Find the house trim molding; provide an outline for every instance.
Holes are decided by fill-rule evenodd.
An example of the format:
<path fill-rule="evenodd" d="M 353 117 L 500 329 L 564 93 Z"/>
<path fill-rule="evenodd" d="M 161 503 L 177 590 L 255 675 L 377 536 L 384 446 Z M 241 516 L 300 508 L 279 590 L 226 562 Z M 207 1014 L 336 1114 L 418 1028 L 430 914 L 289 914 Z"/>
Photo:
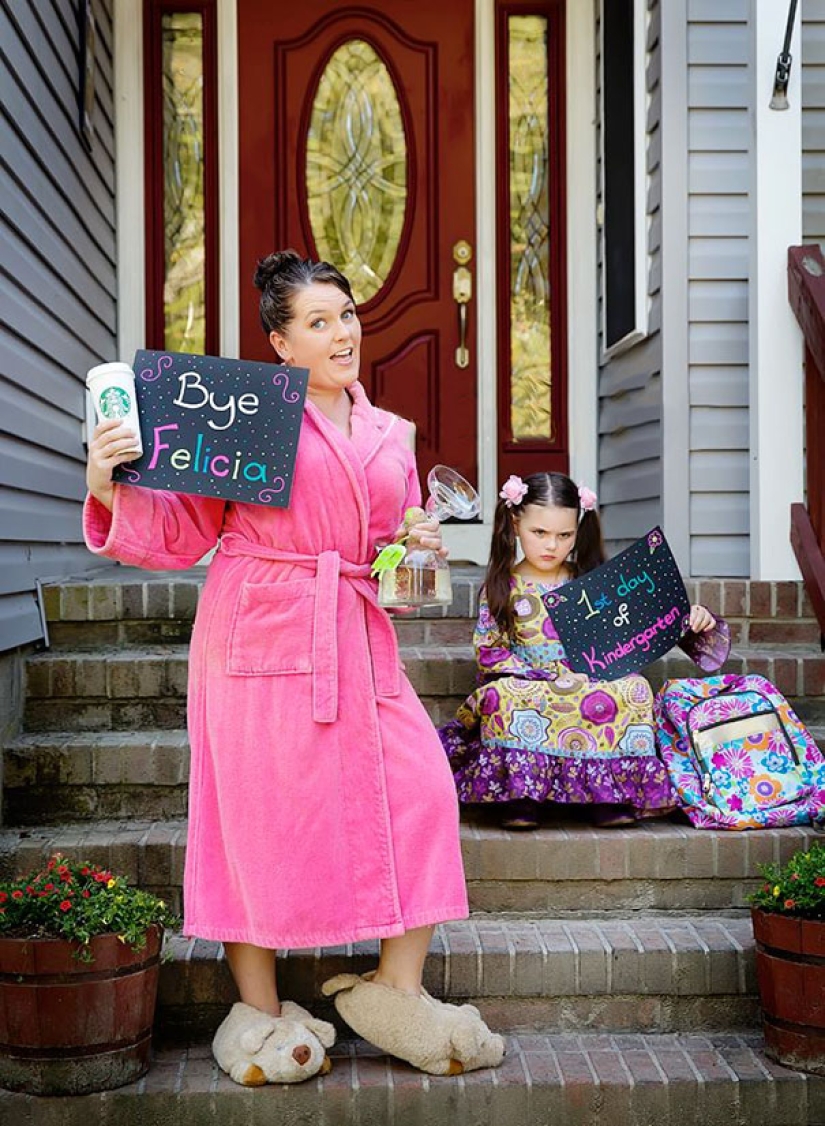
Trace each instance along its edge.
<path fill-rule="evenodd" d="M 799 571 L 789 539 L 790 505 L 803 500 L 804 478 L 803 449 L 803 341 L 787 297 L 787 248 L 802 242 L 801 41 L 801 18 L 796 21 L 791 48 L 793 60 L 788 93 L 789 109 L 780 112 L 769 108 L 775 70 L 777 46 L 783 42 L 787 11 L 773 0 L 751 0 L 750 10 L 754 139 L 751 201 L 749 311 L 749 346 L 750 374 L 749 407 L 751 467 L 750 480 L 750 526 L 751 578 L 766 580 L 800 579 Z"/>
<path fill-rule="evenodd" d="M 143 90 L 143 0 L 119 0 L 114 7 L 114 65 L 116 177 L 117 328 L 118 356 L 130 364 L 136 350 L 145 346 L 146 326 L 146 291 Z"/>
<path fill-rule="evenodd" d="M 689 345 L 689 258 L 688 103 L 687 0 L 669 0 L 660 4 L 661 73 L 668 78 L 661 83 L 661 115 L 662 269 L 662 447 L 661 451 L 663 527 L 682 574 L 692 574 L 690 544 L 690 444 Z"/>

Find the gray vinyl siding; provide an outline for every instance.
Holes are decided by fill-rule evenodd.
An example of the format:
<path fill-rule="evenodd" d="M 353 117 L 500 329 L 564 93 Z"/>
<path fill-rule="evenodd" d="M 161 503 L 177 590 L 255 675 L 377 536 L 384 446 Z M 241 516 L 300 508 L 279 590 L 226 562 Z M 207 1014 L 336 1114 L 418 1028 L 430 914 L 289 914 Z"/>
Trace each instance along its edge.
<path fill-rule="evenodd" d="M 803 241 L 825 243 L 825 0 L 802 0 L 802 184 L 803 200 L 802 219 Z"/>
<path fill-rule="evenodd" d="M 646 338 L 601 363 L 599 377 L 599 499 L 604 533 L 609 554 L 614 554 L 662 520 L 661 475 L 661 354 L 661 179 L 660 92 L 661 70 L 659 0 L 648 0 L 646 73 L 647 79 L 646 156 L 648 318 Z M 601 327 L 602 275 L 600 267 L 599 322 Z"/>
<path fill-rule="evenodd" d="M 0 245 L 0 649 L 8 649 L 42 636 L 34 591 L 38 579 L 56 577 L 87 568 L 92 560 L 82 545 L 81 504 L 84 491 L 84 376 L 89 365 L 116 356 L 115 194 L 113 78 L 113 0 L 95 0 L 96 46 L 94 131 L 91 154 L 84 147 L 78 129 L 79 41 L 78 4 L 63 0 L 35 4 L 0 0 Z"/>
<path fill-rule="evenodd" d="M 693 575 L 733 576 L 749 574 L 748 276 L 749 272 L 749 194 L 751 170 L 749 99 L 750 35 L 747 0 L 688 0 L 688 250 L 689 268 L 688 349 L 690 466 L 689 473 L 690 568 Z"/>

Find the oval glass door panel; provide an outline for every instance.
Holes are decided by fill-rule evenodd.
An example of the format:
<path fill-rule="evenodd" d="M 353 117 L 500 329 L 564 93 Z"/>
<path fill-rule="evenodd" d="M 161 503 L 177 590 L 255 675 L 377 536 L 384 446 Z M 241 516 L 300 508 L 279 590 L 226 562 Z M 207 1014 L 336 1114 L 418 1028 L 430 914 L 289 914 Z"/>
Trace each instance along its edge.
<path fill-rule="evenodd" d="M 342 44 L 331 56 L 321 76 L 312 107 L 307 143 L 306 179 L 309 220 L 318 256 L 336 265 L 349 279 L 357 302 L 365 303 L 379 292 L 387 280 L 398 253 L 407 209 L 407 144 L 399 100 L 389 70 L 371 45 L 364 40 L 354 39 Z"/>

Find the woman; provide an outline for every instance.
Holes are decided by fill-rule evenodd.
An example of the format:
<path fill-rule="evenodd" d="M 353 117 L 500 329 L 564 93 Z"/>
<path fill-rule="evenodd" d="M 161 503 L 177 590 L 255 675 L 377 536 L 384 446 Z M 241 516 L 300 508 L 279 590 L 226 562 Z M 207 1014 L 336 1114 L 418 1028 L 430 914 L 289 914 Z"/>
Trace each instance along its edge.
<path fill-rule="evenodd" d="M 195 620 L 189 662 L 188 720 L 191 750 L 188 844 L 184 884 L 184 933 L 222 941 L 243 1003 L 274 1017 L 281 1012 L 275 977 L 275 949 L 337 945 L 375 937 L 382 939 L 379 965 L 371 984 L 422 999 L 421 975 L 435 922 L 467 917 L 467 906 L 453 782 L 435 730 L 402 670 L 393 625 L 376 601 L 376 584 L 368 575 L 378 545 L 394 538 L 406 507 L 420 503 L 410 424 L 371 405 L 359 383 L 361 331 L 348 281 L 330 264 L 302 259 L 290 251 L 269 255 L 256 271 L 263 328 L 282 362 L 309 369 L 309 384 L 289 509 L 275 509 L 112 484 L 112 469 L 128 459 L 130 435 L 114 421 L 99 425 L 90 447 L 84 533 L 90 550 L 130 564 L 159 569 L 190 567 L 218 542 Z M 412 529 L 422 546 L 442 550 L 438 525 L 432 520 Z"/>

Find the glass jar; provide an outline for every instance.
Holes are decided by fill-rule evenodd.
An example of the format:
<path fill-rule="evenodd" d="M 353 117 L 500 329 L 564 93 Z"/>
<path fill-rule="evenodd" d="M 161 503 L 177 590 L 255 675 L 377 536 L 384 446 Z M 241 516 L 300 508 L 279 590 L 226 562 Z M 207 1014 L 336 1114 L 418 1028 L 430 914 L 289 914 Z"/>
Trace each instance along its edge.
<path fill-rule="evenodd" d="M 380 575 L 378 600 L 380 605 L 396 609 L 446 605 L 452 603 L 452 591 L 449 565 L 446 560 L 430 549 L 415 547 L 407 551 L 404 558 L 396 568 L 382 571 Z"/>

